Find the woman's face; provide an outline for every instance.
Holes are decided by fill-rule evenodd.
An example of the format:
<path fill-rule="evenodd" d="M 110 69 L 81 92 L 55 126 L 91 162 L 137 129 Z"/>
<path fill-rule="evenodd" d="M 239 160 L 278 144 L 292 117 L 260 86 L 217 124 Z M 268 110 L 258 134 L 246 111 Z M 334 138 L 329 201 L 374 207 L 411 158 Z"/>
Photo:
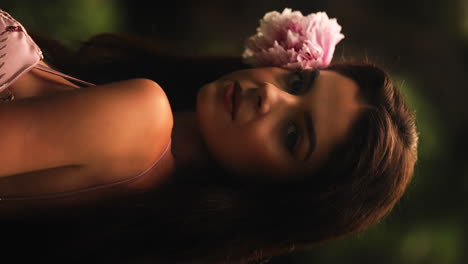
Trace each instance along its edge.
<path fill-rule="evenodd" d="M 242 70 L 230 73 L 202 87 L 197 98 L 197 120 L 202 137 L 212 155 L 225 167 L 237 173 L 250 174 L 263 174 L 280 179 L 309 174 L 321 165 L 327 158 L 334 146 L 345 138 L 350 131 L 351 126 L 358 116 L 361 104 L 358 94 L 358 85 L 350 79 L 333 71 L 320 70 L 296 72 L 274 67 Z"/>

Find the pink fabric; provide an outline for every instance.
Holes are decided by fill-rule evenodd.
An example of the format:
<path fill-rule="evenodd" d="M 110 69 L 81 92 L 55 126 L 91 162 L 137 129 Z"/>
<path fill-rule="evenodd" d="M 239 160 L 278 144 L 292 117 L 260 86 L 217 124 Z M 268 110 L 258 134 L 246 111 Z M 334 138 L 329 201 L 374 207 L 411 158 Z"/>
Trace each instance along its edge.
<path fill-rule="evenodd" d="M 28 34 L 25 28 L 8 13 L 0 9 L 0 94 L 3 91 L 23 74 L 27 72 L 34 67 L 43 71 L 45 71 L 88 86 L 94 86 L 94 84 L 75 78 L 39 64 L 38 63 L 44 58 L 41 50 Z"/>
<path fill-rule="evenodd" d="M 1 10 L 0 11 L 0 77 L 0 93 L 4 90 L 24 73 L 28 71 L 43 59 L 42 51 L 40 49 L 30 37 L 22 25 L 13 18 L 7 13 Z"/>

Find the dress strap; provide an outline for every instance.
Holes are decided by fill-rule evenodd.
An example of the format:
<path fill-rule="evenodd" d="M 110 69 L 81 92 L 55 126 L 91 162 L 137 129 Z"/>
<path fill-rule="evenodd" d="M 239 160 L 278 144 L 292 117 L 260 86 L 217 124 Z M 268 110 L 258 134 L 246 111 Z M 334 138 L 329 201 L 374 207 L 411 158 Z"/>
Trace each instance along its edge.
<path fill-rule="evenodd" d="M 37 64 L 33 67 L 35 68 L 52 74 L 63 77 L 64 78 L 73 81 L 75 81 L 87 86 L 94 86 L 96 85 L 76 78 L 60 72 L 53 69 L 40 64 Z"/>
<path fill-rule="evenodd" d="M 149 171 L 156 167 L 160 160 L 170 151 L 171 147 L 171 140 L 169 140 L 167 147 L 157 160 L 153 162 L 154 163 L 137 175 L 129 178 L 112 183 L 94 186 L 77 190 L 57 193 L 47 194 L 34 195 L 30 196 L 20 196 L 0 197 L 0 203 L 8 201 L 16 201 L 35 200 L 52 199 L 63 198 L 69 196 L 91 191 L 98 190 L 102 189 L 130 183 L 139 179 L 146 175 Z"/>

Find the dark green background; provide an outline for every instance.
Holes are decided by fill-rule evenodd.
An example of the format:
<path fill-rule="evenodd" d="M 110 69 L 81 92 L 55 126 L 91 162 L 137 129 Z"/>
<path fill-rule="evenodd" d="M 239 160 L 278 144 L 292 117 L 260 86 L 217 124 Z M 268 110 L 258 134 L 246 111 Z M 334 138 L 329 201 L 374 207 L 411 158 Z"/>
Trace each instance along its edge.
<path fill-rule="evenodd" d="M 104 32 L 125 32 L 147 36 L 184 53 L 199 54 L 242 54 L 244 39 L 255 33 L 258 21 L 267 12 L 273 10 L 282 11 L 286 6 L 307 14 L 311 12 L 326 11 L 330 17 L 336 17 L 346 38 L 338 44 L 335 57 L 356 58 L 368 58 L 382 65 L 388 69 L 404 92 L 417 114 L 417 122 L 420 135 L 419 159 L 413 180 L 406 194 L 390 215 L 379 225 L 361 234 L 305 251 L 299 251 L 271 259 L 270 263 L 348 263 L 449 264 L 468 263 L 468 216 L 465 196 L 468 190 L 468 162 L 467 157 L 468 113 L 467 106 L 468 88 L 466 75 L 468 59 L 468 0 L 386 1 L 357 0 L 301 1 L 260 0 L 218 1 L 166 1 L 163 5 L 156 1 L 114 0 L 36 1 L 2 0 L 0 6 L 24 24 L 28 30 L 49 35 L 72 47 L 94 34 Z"/>

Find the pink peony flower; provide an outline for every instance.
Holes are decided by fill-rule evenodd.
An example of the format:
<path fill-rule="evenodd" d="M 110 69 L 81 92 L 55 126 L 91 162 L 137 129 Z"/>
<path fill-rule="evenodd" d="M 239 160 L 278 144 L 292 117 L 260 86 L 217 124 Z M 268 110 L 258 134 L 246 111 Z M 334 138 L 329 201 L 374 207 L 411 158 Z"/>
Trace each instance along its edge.
<path fill-rule="evenodd" d="M 340 33 L 341 27 L 334 18 L 330 20 L 325 12 L 312 13 L 304 17 L 300 11 L 292 12 L 290 8 L 285 8 L 281 14 L 277 11 L 267 12 L 260 21 L 260 25 L 257 29 L 257 33 L 247 39 L 243 56 L 244 62 L 253 66 L 275 66 L 290 69 L 299 69 L 322 68 L 330 64 L 337 43 L 343 39 L 344 35 Z"/>

